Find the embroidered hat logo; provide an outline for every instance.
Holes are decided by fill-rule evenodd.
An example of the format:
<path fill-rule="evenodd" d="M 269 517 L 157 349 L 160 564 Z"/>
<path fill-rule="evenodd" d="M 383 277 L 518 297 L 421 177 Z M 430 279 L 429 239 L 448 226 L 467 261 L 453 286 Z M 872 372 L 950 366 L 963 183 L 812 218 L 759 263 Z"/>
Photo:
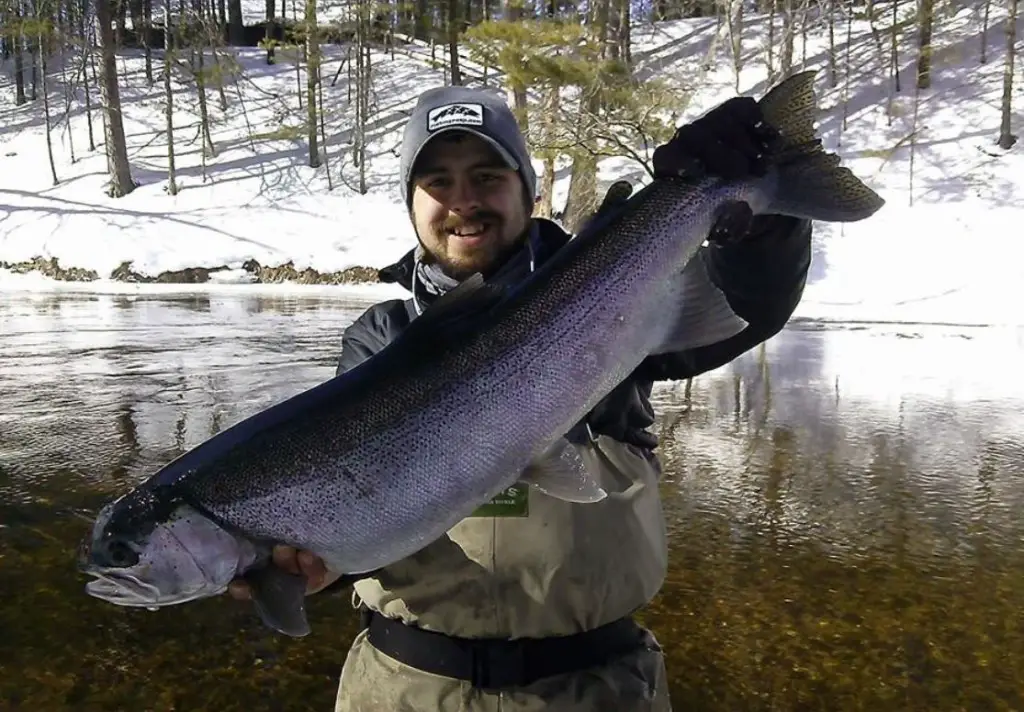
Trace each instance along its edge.
<path fill-rule="evenodd" d="M 458 103 L 438 107 L 430 111 L 427 118 L 427 131 L 433 131 L 454 125 L 482 126 L 484 121 L 482 104 Z"/>

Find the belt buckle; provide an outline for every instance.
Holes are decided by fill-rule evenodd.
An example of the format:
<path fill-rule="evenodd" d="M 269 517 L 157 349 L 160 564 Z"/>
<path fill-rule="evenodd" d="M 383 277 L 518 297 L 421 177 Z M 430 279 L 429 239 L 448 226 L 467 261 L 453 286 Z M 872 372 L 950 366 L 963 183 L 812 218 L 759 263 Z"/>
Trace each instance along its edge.
<path fill-rule="evenodd" d="M 520 641 L 503 641 L 497 645 L 485 643 L 471 646 L 470 651 L 471 673 L 471 686 L 475 689 L 495 691 L 504 688 L 527 685 L 529 681 L 525 679 L 526 673 L 526 662 L 525 647 Z"/>

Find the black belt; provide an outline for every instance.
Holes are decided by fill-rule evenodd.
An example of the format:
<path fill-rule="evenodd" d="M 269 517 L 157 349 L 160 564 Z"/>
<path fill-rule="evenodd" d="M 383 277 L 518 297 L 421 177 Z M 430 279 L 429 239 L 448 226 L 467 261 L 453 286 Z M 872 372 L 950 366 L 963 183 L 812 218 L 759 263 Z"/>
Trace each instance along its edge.
<path fill-rule="evenodd" d="M 600 665 L 647 646 L 647 639 L 642 628 L 631 618 L 622 618 L 595 629 L 567 636 L 511 640 L 490 638 L 482 639 L 459 638 L 424 629 L 372 612 L 364 613 L 364 625 L 368 630 L 368 640 L 379 651 L 407 665 L 429 673 L 470 682 L 474 688 L 493 690 L 524 686 L 543 678 Z"/>

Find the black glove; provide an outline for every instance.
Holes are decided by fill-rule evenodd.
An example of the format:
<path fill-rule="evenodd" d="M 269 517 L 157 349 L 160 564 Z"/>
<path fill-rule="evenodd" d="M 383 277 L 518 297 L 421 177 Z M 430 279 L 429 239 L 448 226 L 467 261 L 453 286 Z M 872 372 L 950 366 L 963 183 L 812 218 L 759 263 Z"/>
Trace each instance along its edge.
<path fill-rule="evenodd" d="M 764 121 L 759 105 L 752 97 L 735 97 L 724 102 L 693 122 L 679 128 L 671 140 L 655 149 L 652 159 L 654 177 L 680 176 L 694 180 L 711 176 L 732 180 L 737 180 L 764 175 L 766 168 L 764 155 L 779 137 L 778 132 Z M 708 236 L 710 242 L 718 244 L 736 243 L 749 235 L 754 217 L 747 203 L 737 202 L 725 206 Z"/>
<path fill-rule="evenodd" d="M 654 177 L 681 176 L 695 179 L 710 176 L 736 180 L 764 175 L 766 169 L 764 155 L 778 138 L 778 132 L 765 123 L 758 103 L 751 97 L 735 97 L 719 105 L 700 118 L 679 128 L 671 140 L 655 149 L 652 159 Z"/>

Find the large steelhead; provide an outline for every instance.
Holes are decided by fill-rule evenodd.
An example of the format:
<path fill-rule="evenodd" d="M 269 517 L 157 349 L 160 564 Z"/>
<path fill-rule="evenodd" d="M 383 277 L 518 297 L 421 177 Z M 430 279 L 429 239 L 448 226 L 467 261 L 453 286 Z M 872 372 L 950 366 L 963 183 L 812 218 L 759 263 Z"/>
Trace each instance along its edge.
<path fill-rule="evenodd" d="M 499 492 L 521 480 L 563 499 L 584 503 L 601 499 L 606 494 L 587 474 L 574 447 L 563 436 L 650 354 L 702 345 L 732 336 L 745 328 L 695 256 L 723 205 L 743 200 L 757 213 L 777 213 L 827 221 L 857 221 L 872 215 L 884 202 L 821 147 L 814 130 L 813 72 L 789 77 L 760 101 L 766 120 L 782 132 L 767 176 L 747 182 L 656 180 L 636 194 L 623 209 L 584 230 L 519 286 L 501 291 L 477 277 L 466 281 L 418 317 L 398 339 L 358 367 L 234 425 L 175 460 L 101 511 L 82 555 L 82 569 L 98 578 L 87 585 L 88 593 L 120 605 L 158 607 L 220 594 L 234 576 L 248 577 L 257 609 L 265 624 L 292 636 L 309 632 L 303 605 L 304 581 L 268 565 L 269 547 L 280 542 L 315 553 L 335 572 L 358 575 L 388 565 L 428 545 Z"/>

